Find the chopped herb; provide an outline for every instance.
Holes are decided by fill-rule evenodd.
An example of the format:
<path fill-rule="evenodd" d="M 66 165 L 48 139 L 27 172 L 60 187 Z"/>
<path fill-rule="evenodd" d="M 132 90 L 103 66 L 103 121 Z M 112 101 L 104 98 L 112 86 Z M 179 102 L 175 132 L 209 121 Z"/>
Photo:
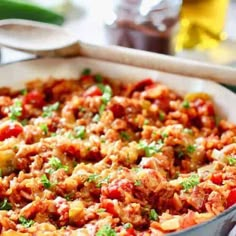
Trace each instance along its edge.
<path fill-rule="evenodd" d="M 27 119 L 23 119 L 23 120 L 19 122 L 24 126 L 26 126 L 28 122 L 28 120 Z"/>
<path fill-rule="evenodd" d="M 106 105 L 110 100 L 112 96 L 112 90 L 110 86 L 106 85 L 105 87 L 104 85 L 103 91 L 102 89 L 103 93 L 102 98 L 102 102 Z"/>
<path fill-rule="evenodd" d="M 9 112 L 9 118 L 12 120 L 17 120 L 22 114 L 22 102 L 18 100 L 17 99 L 11 107 L 10 105 Z"/>
<path fill-rule="evenodd" d="M 75 127 L 74 132 L 75 130 L 75 138 L 77 138 L 84 139 L 85 137 L 86 131 L 84 126 L 77 126 L 79 127 Z"/>
<path fill-rule="evenodd" d="M 236 164 L 236 158 L 230 156 L 229 158 L 228 156 L 228 162 L 230 166 L 235 166 Z"/>
<path fill-rule="evenodd" d="M 63 197 L 68 201 L 72 200 L 72 199 L 74 195 L 74 193 L 71 193 L 67 194 Z"/>
<path fill-rule="evenodd" d="M 48 189 L 53 185 L 51 183 L 45 174 L 44 173 L 41 177 L 41 182 L 44 186 L 44 187 Z"/>
<path fill-rule="evenodd" d="M 81 75 L 90 75 L 91 73 L 91 69 L 90 68 L 86 68 L 82 71 Z"/>
<path fill-rule="evenodd" d="M 42 116 L 45 117 L 51 117 L 53 113 L 51 112 L 56 111 L 59 109 L 60 104 L 61 103 L 57 102 L 51 105 L 47 106 L 45 106 L 43 107 L 43 111 Z"/>
<path fill-rule="evenodd" d="M 132 224 L 130 223 L 126 223 L 122 226 L 126 229 L 130 229 L 132 226 Z"/>
<path fill-rule="evenodd" d="M 103 208 L 100 208 L 96 211 L 99 213 L 105 212 L 107 210 Z"/>
<path fill-rule="evenodd" d="M 186 148 L 187 153 L 191 153 L 190 154 L 195 152 L 196 150 L 196 146 L 194 145 L 188 145 Z"/>
<path fill-rule="evenodd" d="M 41 130 L 42 130 L 45 135 L 49 134 L 48 133 L 48 128 L 47 124 L 40 124 L 39 126 Z"/>
<path fill-rule="evenodd" d="M 151 209 L 150 213 L 149 214 L 149 219 L 152 220 L 156 221 L 158 219 L 158 215 L 155 209 Z"/>
<path fill-rule="evenodd" d="M 99 122 L 100 118 L 99 114 L 97 114 L 93 117 L 92 121 L 96 123 Z"/>
<path fill-rule="evenodd" d="M 96 74 L 94 77 L 95 81 L 98 83 L 102 83 L 103 82 L 103 78 L 100 74 Z"/>
<path fill-rule="evenodd" d="M 102 184 L 107 183 L 109 183 L 110 177 L 108 176 L 106 177 L 97 183 L 96 186 L 97 188 L 101 188 L 102 186 Z"/>
<path fill-rule="evenodd" d="M 11 202 L 10 204 L 8 201 L 8 199 L 4 198 L 5 199 L 1 202 L 0 203 L 0 210 L 11 210 L 12 208 Z"/>
<path fill-rule="evenodd" d="M 99 109 L 99 113 L 101 116 L 104 111 L 106 107 L 106 105 L 104 104 L 102 104 Z"/>
<path fill-rule="evenodd" d="M 130 139 L 130 137 L 128 133 L 124 131 L 121 131 L 120 134 L 121 137 L 125 140 L 129 141 Z"/>
<path fill-rule="evenodd" d="M 193 130 L 192 130 L 188 128 L 184 128 L 183 132 L 188 134 L 193 135 Z"/>
<path fill-rule="evenodd" d="M 79 111 L 84 113 L 85 111 L 86 113 L 86 108 L 82 107 L 81 108 L 80 106 Z"/>
<path fill-rule="evenodd" d="M 142 181 L 140 180 L 135 180 L 134 185 L 135 186 L 141 186 L 142 185 Z"/>
<path fill-rule="evenodd" d="M 53 157 L 49 159 L 49 163 L 50 165 L 54 170 L 63 169 L 66 171 L 68 171 L 68 166 L 63 165 L 60 160 L 60 159 L 56 157 Z"/>
<path fill-rule="evenodd" d="M 52 132 L 50 136 L 53 137 L 57 136 L 57 133 L 54 132 L 53 134 Z"/>
<path fill-rule="evenodd" d="M 21 96 L 22 95 L 26 95 L 28 92 L 26 88 L 25 88 L 21 90 L 20 91 Z"/>
<path fill-rule="evenodd" d="M 23 216 L 20 216 L 19 218 L 19 222 L 26 228 L 28 228 L 32 226 L 35 222 L 32 220 L 27 219 Z"/>
<path fill-rule="evenodd" d="M 98 180 L 99 175 L 95 174 L 91 174 L 87 179 L 87 182 L 91 183 L 92 182 L 96 182 L 97 178 Z"/>
<path fill-rule="evenodd" d="M 113 228 L 109 225 L 105 225 L 101 228 L 100 228 L 96 234 L 96 236 L 117 236 L 117 235 L 114 229 L 111 229 Z"/>
<path fill-rule="evenodd" d="M 0 177 L 2 177 L 2 169 L 0 167 Z"/>
<path fill-rule="evenodd" d="M 75 138 L 73 134 L 71 133 L 73 132 L 67 131 L 69 132 L 65 132 L 64 135 L 66 137 L 69 139 L 71 139 L 71 140 Z"/>
<path fill-rule="evenodd" d="M 187 109 L 191 107 L 190 106 L 189 101 L 185 100 L 182 102 L 182 107 Z"/>
<path fill-rule="evenodd" d="M 177 158 L 181 159 L 184 155 L 184 152 L 182 150 L 178 150 L 177 153 Z"/>
<path fill-rule="evenodd" d="M 148 157 L 150 157 L 154 155 L 155 153 L 160 152 L 162 147 L 163 147 L 163 144 L 161 143 L 157 143 L 153 141 L 152 143 L 148 144 L 145 140 L 141 140 L 138 145 L 139 150 L 140 149 L 143 149 L 145 151 L 145 155 Z"/>
<path fill-rule="evenodd" d="M 181 183 L 182 186 L 185 191 L 187 191 L 200 183 L 200 180 L 198 175 L 196 174 L 191 175 L 189 178 L 184 179 Z"/>
<path fill-rule="evenodd" d="M 133 167 L 131 170 L 137 173 L 143 169 L 139 167 Z"/>
<path fill-rule="evenodd" d="M 149 120 L 147 119 L 144 120 L 144 125 L 148 125 L 149 124 Z"/>
<path fill-rule="evenodd" d="M 165 113 L 163 112 L 159 112 L 159 119 L 160 121 L 164 121 L 165 119 Z"/>
<path fill-rule="evenodd" d="M 162 135 L 161 133 L 162 138 L 167 138 L 168 137 L 168 133 L 163 132 Z"/>

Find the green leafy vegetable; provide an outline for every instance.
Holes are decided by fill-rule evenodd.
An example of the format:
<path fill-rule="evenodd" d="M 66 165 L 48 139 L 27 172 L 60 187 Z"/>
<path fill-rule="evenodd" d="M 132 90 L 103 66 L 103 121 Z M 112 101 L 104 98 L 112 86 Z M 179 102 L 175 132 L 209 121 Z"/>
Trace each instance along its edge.
<path fill-rule="evenodd" d="M 121 131 L 120 134 L 121 137 L 125 140 L 129 141 L 130 140 L 130 136 L 127 132 L 123 131 Z"/>
<path fill-rule="evenodd" d="M 9 112 L 9 118 L 12 120 L 17 120 L 22 114 L 22 102 L 18 100 L 17 99 L 11 107 L 10 105 Z"/>
<path fill-rule="evenodd" d="M 130 229 L 132 226 L 132 224 L 130 223 L 126 223 L 122 226 L 126 229 Z"/>
<path fill-rule="evenodd" d="M 33 220 L 27 219 L 23 216 L 20 216 L 19 218 L 19 222 L 26 228 L 28 228 L 32 226 L 35 222 Z"/>
<path fill-rule="evenodd" d="M 75 130 L 75 138 L 77 138 L 84 139 L 86 134 L 86 131 L 84 126 L 77 126 L 79 127 L 75 127 L 74 132 Z"/>
<path fill-rule="evenodd" d="M 165 119 L 165 113 L 163 112 L 159 112 L 159 119 L 160 121 L 164 121 Z"/>
<path fill-rule="evenodd" d="M 42 130 L 45 135 L 49 134 L 48 133 L 48 128 L 47 124 L 40 124 L 40 126 L 39 126 L 41 130 Z"/>
<path fill-rule="evenodd" d="M 90 68 L 86 68 L 82 71 L 81 75 L 90 75 L 91 73 L 91 69 Z"/>
<path fill-rule="evenodd" d="M 184 179 L 181 183 L 182 186 L 185 191 L 187 191 L 198 185 L 200 183 L 200 179 L 198 175 L 196 174 L 191 175 L 189 178 Z"/>
<path fill-rule="evenodd" d="M 110 100 L 112 96 L 112 90 L 110 86 L 109 85 L 105 85 L 102 90 L 103 94 L 102 97 L 102 102 L 106 105 Z"/>
<path fill-rule="evenodd" d="M 100 228 L 96 234 L 96 236 L 115 236 L 117 235 L 114 229 L 112 229 L 110 225 L 105 225 L 101 228 Z"/>
<path fill-rule="evenodd" d="M 11 210 L 12 208 L 11 202 L 10 204 L 8 201 L 8 199 L 4 198 L 5 199 L 1 202 L 0 203 L 0 210 Z"/>
<path fill-rule="evenodd" d="M 230 156 L 229 158 L 228 156 L 228 162 L 230 166 L 235 166 L 236 164 L 236 158 Z"/>
<path fill-rule="evenodd" d="M 148 144 L 145 140 L 141 140 L 138 145 L 139 150 L 140 149 L 143 149 L 145 151 L 145 155 L 148 157 L 150 157 L 154 155 L 156 153 L 160 152 L 163 146 L 163 144 L 161 143 L 157 143 L 153 141 L 152 143 Z"/>
<path fill-rule="evenodd" d="M 94 77 L 96 82 L 98 83 L 102 83 L 103 82 L 103 78 L 100 74 L 96 74 L 95 77 Z"/>
<path fill-rule="evenodd" d="M 142 185 L 142 181 L 140 180 L 135 180 L 134 185 L 137 186 L 141 186 Z"/>
<path fill-rule="evenodd" d="M 55 157 L 53 157 L 49 159 L 49 163 L 50 165 L 54 170 L 63 169 L 66 171 L 68 171 L 68 166 L 62 164 L 59 158 Z"/>
<path fill-rule="evenodd" d="M 95 174 L 90 174 L 92 175 L 88 176 L 87 181 L 88 182 L 92 183 L 90 182 L 96 182 L 99 177 L 99 175 Z"/>
<path fill-rule="evenodd" d="M 21 90 L 20 91 L 21 96 L 22 95 L 26 95 L 28 93 L 26 88 L 25 88 Z"/>
<path fill-rule="evenodd" d="M 100 208 L 96 211 L 99 213 L 105 212 L 107 210 L 103 208 Z"/>
<path fill-rule="evenodd" d="M 186 109 L 190 108 L 190 106 L 189 101 L 185 100 L 182 102 L 182 107 Z"/>
<path fill-rule="evenodd" d="M 188 145 L 186 148 L 187 153 L 191 154 L 195 152 L 196 150 L 196 146 L 194 145 Z"/>
<path fill-rule="evenodd" d="M 152 220 L 156 221 L 158 219 L 158 215 L 155 209 L 151 209 L 150 213 L 149 214 L 149 219 Z"/>
<path fill-rule="evenodd" d="M 44 186 L 45 188 L 49 189 L 52 185 L 52 184 L 47 177 L 46 174 L 43 174 L 41 177 L 41 182 Z"/>
<path fill-rule="evenodd" d="M 53 104 L 48 106 L 43 107 L 43 111 L 42 116 L 45 117 L 51 117 L 53 113 L 53 111 L 57 111 L 59 108 L 60 104 L 61 103 L 57 102 Z"/>

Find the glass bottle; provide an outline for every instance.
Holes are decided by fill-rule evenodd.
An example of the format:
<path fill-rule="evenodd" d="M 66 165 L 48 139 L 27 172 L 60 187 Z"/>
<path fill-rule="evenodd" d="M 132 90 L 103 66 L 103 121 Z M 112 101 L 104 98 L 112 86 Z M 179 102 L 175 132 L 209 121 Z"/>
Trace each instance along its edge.
<path fill-rule="evenodd" d="M 174 54 L 175 42 L 179 17 L 179 13 L 182 1 L 180 0 L 155 0 L 157 1 L 149 0 L 118 0 L 113 2 L 114 4 L 113 10 L 110 16 L 105 21 L 106 34 L 108 42 L 112 44 L 133 48 L 155 52 L 166 54 Z"/>

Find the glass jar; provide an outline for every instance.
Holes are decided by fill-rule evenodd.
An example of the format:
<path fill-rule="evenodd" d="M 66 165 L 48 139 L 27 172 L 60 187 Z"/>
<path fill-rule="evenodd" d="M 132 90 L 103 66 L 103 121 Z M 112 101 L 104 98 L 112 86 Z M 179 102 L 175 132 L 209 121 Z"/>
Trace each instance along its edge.
<path fill-rule="evenodd" d="M 179 19 L 179 14 L 182 1 L 180 0 L 155 0 L 157 1 L 149 0 L 117 0 L 113 2 L 113 11 L 105 21 L 106 35 L 108 42 L 112 44 L 133 48 L 155 52 L 166 54 L 174 54 L 175 48 L 175 39 L 176 37 Z"/>

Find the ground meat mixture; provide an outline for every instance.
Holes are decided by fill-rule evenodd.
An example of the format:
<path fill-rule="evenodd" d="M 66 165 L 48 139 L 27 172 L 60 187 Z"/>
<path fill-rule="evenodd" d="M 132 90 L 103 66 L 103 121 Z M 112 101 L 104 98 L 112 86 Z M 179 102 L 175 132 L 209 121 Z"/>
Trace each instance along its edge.
<path fill-rule="evenodd" d="M 55 235 L 106 236 L 136 236 L 161 235 L 181 230 L 211 219 L 236 203 L 236 126 L 226 120 L 219 118 L 215 112 L 212 98 L 204 93 L 192 93 L 182 97 L 164 85 L 147 78 L 134 84 L 122 84 L 113 82 L 98 74 L 93 74 L 86 68 L 78 79 L 48 79 L 45 83 L 39 80 L 28 83 L 22 91 L 15 91 L 5 88 L 0 90 L 0 229 L 2 236 Z"/>

